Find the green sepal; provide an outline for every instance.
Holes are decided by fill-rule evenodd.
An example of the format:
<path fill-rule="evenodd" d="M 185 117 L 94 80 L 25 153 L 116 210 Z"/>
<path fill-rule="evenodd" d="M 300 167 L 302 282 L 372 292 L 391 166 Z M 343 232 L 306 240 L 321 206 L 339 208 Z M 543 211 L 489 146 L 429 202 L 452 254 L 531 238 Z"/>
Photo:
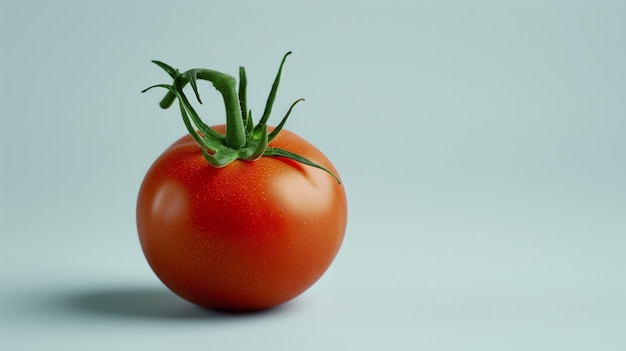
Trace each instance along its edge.
<path fill-rule="evenodd" d="M 300 163 L 323 170 L 329 174 L 341 185 L 341 180 L 331 171 L 324 167 L 318 164 L 311 161 L 304 157 L 286 150 L 279 148 L 267 148 L 263 156 L 268 157 L 277 157 L 275 156 L 285 157 Z"/>
<path fill-rule="evenodd" d="M 252 112 L 253 111 L 249 110 L 246 122 L 246 132 L 247 134 L 251 134 L 252 133 L 254 129 L 254 125 L 252 117 Z"/>
<path fill-rule="evenodd" d="M 246 131 L 249 133 L 247 129 L 247 125 L 249 124 L 249 116 L 247 106 L 247 95 L 246 91 L 247 85 L 247 79 L 244 66 L 240 66 L 239 69 L 239 95 L 240 109 L 242 113 L 243 122 L 246 127 Z"/>
<path fill-rule="evenodd" d="M 191 119 L 198 130 L 205 136 L 215 140 L 223 140 L 224 136 L 216 131 L 212 128 L 203 122 L 191 104 L 188 100 L 186 96 L 179 91 L 175 92 L 179 100 L 184 106 Z"/>
<path fill-rule="evenodd" d="M 283 67 L 287 57 L 293 52 L 289 51 L 284 56 L 279 67 L 279 69 L 272 86 L 270 93 L 267 100 L 264 112 L 259 122 L 256 127 L 258 129 L 262 128 L 262 126 L 266 125 L 270 115 L 277 92 L 278 87 L 279 85 Z"/>
<path fill-rule="evenodd" d="M 274 130 L 270 133 L 269 137 L 269 141 L 272 141 L 280 132 L 284 126 L 292 110 L 296 104 L 305 100 L 302 98 L 297 100 L 291 105 L 286 114 L 281 121 L 278 126 L 276 126 Z"/>

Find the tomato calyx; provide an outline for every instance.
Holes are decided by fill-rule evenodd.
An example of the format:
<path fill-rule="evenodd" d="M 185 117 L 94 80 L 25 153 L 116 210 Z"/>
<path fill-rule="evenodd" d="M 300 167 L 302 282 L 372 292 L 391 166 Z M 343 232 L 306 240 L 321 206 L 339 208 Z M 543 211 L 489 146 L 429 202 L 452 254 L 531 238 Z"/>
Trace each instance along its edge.
<path fill-rule="evenodd" d="M 224 167 L 238 159 L 253 161 L 261 157 L 284 157 L 306 165 L 321 169 L 328 173 L 340 184 L 340 180 L 334 173 L 322 166 L 302 156 L 281 148 L 268 147 L 268 145 L 281 131 L 296 104 L 305 100 L 301 99 L 294 101 L 280 123 L 269 133 L 267 125 L 280 81 L 284 63 L 291 52 L 287 52 L 282 59 L 279 69 L 271 88 L 262 117 L 256 125 L 253 123 L 251 110 L 247 108 L 247 96 L 246 92 L 247 80 L 244 66 L 239 68 L 239 82 L 238 91 L 236 79 L 230 75 L 209 69 L 199 68 L 190 69 L 182 73 L 178 70 L 160 61 L 151 61 L 164 70 L 173 80 L 173 84 L 157 84 L 144 89 L 142 93 L 157 87 L 168 89 L 166 96 L 161 100 L 160 105 L 163 109 L 167 109 L 178 99 L 180 111 L 185 125 L 190 135 L 200 147 L 205 158 L 211 166 L 219 168 Z M 226 134 L 221 134 L 203 122 L 185 94 L 183 90 L 186 85 L 190 85 L 198 102 L 202 104 L 197 84 L 198 79 L 210 81 L 218 92 L 222 95 L 226 112 Z"/>

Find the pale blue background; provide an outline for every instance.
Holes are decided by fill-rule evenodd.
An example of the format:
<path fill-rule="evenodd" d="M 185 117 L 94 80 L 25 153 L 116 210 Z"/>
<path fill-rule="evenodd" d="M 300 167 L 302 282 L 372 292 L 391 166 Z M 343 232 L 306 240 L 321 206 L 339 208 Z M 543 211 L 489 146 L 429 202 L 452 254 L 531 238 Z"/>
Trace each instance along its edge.
<path fill-rule="evenodd" d="M 1 236 L 0 349 L 7 350 L 383 350 L 626 350 L 626 135 L 626 4 L 622 1 L 445 1 L 370 2 L 110 1 L 0 1 L 1 64 Z M 312 289 L 282 308 L 256 315 L 222 315 L 198 309 L 170 294 L 157 280 L 143 259 L 135 232 L 134 207 L 139 183 L 151 163 L 166 146 L 185 133 L 178 112 L 158 109 L 161 92 L 138 93 L 149 85 L 168 82 L 167 76 L 148 61 L 157 58 L 181 69 L 208 67 L 236 74 L 239 64 L 248 68 L 250 106 L 259 116 L 282 54 L 291 49 L 272 120 L 275 124 L 294 99 L 307 98 L 294 112 L 288 128 L 315 143 L 332 159 L 343 176 L 350 203 L 350 219 L 345 243 L 334 265 Z M 222 122 L 222 104 L 217 96 L 203 113 L 208 123 Z"/>

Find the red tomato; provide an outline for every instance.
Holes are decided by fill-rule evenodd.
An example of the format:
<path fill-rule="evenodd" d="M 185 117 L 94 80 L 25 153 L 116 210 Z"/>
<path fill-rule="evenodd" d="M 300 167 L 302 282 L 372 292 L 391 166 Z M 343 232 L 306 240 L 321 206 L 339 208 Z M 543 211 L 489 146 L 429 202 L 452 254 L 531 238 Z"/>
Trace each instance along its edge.
<path fill-rule="evenodd" d="M 320 278 L 334 259 L 342 242 L 347 222 L 347 203 L 343 186 L 322 170 L 282 157 L 262 157 L 255 161 L 237 160 L 223 168 L 216 168 L 208 164 L 197 143 L 188 134 L 170 146 L 155 162 L 146 175 L 140 189 L 137 206 L 137 224 L 141 246 L 152 269 L 163 283 L 178 295 L 193 303 L 210 308 L 234 310 L 252 310 L 269 308 L 286 302 L 301 294 Z M 294 133 L 284 130 L 268 146 L 283 148 L 303 156 L 338 174 L 334 167 L 322 152 Z M 224 126 L 214 126 L 218 132 L 224 133 Z"/>

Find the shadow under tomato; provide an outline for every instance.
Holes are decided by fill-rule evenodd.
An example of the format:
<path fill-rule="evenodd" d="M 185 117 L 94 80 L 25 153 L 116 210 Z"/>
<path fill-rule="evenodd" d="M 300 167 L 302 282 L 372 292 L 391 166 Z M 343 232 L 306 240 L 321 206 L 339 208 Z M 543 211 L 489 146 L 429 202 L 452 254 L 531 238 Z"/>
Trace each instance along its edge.
<path fill-rule="evenodd" d="M 62 305 L 66 312 L 102 316 L 100 317 L 123 318 L 156 319 L 225 319 L 242 318 L 267 315 L 276 313 L 285 309 L 288 304 L 266 310 L 245 312 L 213 310 L 200 307 L 192 304 L 182 299 L 165 288 L 118 288 L 105 290 L 93 290 L 74 293 L 64 297 Z"/>

